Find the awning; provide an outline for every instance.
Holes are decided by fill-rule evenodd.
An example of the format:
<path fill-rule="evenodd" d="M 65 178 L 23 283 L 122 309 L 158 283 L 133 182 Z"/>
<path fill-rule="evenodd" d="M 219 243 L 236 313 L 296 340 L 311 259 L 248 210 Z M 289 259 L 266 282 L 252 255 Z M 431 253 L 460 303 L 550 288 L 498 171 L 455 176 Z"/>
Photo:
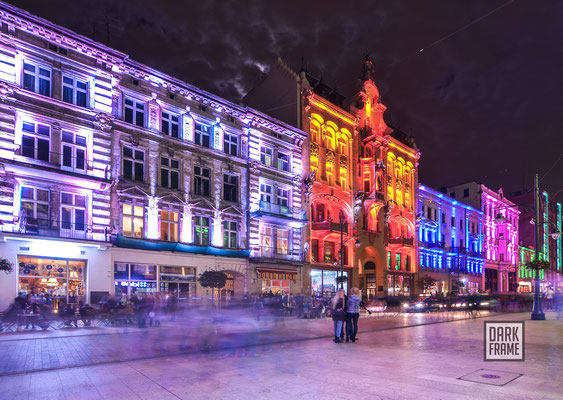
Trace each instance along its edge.
<path fill-rule="evenodd" d="M 251 250 L 235 250 L 218 248 L 210 246 L 196 246 L 187 244 L 171 242 L 151 241 L 124 237 L 118 234 L 113 245 L 117 247 L 156 251 L 164 251 L 195 254 L 210 255 L 229 257 L 248 258 Z"/>

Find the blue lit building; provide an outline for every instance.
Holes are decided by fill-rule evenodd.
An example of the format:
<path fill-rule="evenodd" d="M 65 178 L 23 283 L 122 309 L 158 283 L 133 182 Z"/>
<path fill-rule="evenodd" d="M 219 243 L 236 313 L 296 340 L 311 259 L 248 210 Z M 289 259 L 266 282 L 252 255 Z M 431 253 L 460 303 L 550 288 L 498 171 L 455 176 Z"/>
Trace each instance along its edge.
<path fill-rule="evenodd" d="M 449 197 L 444 194 L 419 184 L 419 186 L 417 225 L 418 235 L 418 289 L 420 293 L 444 295 L 450 292 L 459 293 L 470 293 L 484 289 L 482 280 L 484 263 L 483 250 L 483 212 Z"/>

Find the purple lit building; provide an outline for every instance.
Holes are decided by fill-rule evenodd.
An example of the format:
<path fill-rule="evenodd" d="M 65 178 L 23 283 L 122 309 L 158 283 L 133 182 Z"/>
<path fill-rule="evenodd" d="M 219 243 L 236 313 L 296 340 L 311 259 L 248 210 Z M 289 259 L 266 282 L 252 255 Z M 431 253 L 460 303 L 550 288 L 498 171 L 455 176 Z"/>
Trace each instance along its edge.
<path fill-rule="evenodd" d="M 461 294 L 466 293 L 474 293 L 484 289 L 482 280 L 484 267 L 483 248 L 483 229 L 484 213 L 480 210 L 463 203 L 435 190 L 419 184 L 417 224 L 418 234 L 418 253 L 419 267 L 418 272 L 419 288 L 422 293 L 428 295 L 440 295 L 445 296 L 451 293 Z"/>
<path fill-rule="evenodd" d="M 304 222 L 302 144 L 307 134 L 256 111 L 227 101 L 130 59 L 127 55 L 0 2 L 0 253 L 14 264 L 15 271 L 0 280 L 0 309 L 12 301 L 18 292 L 49 292 L 57 302 L 95 302 L 105 294 L 130 294 L 134 292 L 174 292 L 182 298 L 212 294 L 196 284 L 196 276 L 206 270 L 224 270 L 230 278 L 221 294 L 227 297 L 266 290 L 300 292 L 303 258 L 302 233 Z"/>
<path fill-rule="evenodd" d="M 502 189 L 495 191 L 488 188 L 482 184 L 474 182 L 448 187 L 446 193 L 452 198 L 472 206 L 484 212 L 483 224 L 485 267 L 483 277 L 483 290 L 493 292 L 513 292 L 517 291 L 518 241 L 518 225 L 520 212 L 514 203 L 504 197 Z"/>

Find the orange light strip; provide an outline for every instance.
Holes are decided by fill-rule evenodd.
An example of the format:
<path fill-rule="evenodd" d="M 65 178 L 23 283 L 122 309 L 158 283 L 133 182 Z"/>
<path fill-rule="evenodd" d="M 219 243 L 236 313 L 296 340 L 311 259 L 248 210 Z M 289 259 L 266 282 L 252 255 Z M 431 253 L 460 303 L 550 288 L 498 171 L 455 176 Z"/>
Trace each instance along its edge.
<path fill-rule="evenodd" d="M 322 102 L 315 99 L 310 99 L 310 102 L 315 106 L 342 120 L 345 122 L 350 124 L 354 126 L 356 121 L 352 119 L 347 116 L 343 113 L 338 111 L 331 107 L 330 107 Z"/>

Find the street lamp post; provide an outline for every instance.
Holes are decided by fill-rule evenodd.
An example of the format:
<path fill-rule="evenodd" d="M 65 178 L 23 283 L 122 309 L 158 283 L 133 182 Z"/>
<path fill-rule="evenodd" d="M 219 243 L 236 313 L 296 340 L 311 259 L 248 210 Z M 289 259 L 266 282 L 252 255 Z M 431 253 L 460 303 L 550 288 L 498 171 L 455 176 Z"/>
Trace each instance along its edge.
<path fill-rule="evenodd" d="M 545 320 L 545 314 L 543 310 L 541 302 L 540 289 L 540 284 L 539 271 L 536 267 L 535 271 L 534 282 L 535 289 L 534 296 L 533 308 L 531 316 L 531 320 Z M 540 219 L 539 200 L 539 191 L 538 174 L 535 175 L 534 196 L 534 202 L 536 218 L 535 231 L 535 260 L 539 262 L 539 223 Z"/>
<path fill-rule="evenodd" d="M 341 236 L 341 243 L 339 255 L 340 255 L 340 289 L 343 289 L 343 281 L 344 259 L 344 230 L 345 216 L 343 210 L 340 210 L 339 215 L 340 230 Z"/>

